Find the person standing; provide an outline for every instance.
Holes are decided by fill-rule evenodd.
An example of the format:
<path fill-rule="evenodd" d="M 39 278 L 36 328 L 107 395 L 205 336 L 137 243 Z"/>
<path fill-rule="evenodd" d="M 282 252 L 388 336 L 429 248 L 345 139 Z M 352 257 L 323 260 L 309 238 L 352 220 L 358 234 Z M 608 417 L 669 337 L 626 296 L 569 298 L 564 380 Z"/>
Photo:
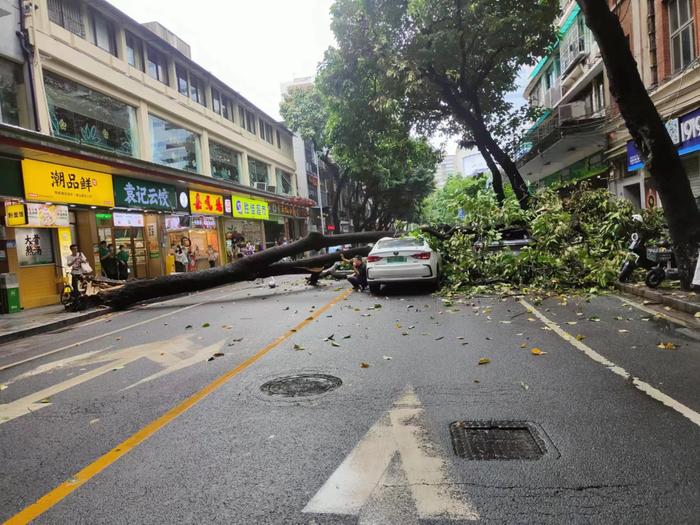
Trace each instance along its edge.
<path fill-rule="evenodd" d="M 109 249 L 105 240 L 100 241 L 98 250 L 100 263 L 102 270 L 102 274 L 106 277 L 110 278 L 110 265 L 111 265 Z"/>
<path fill-rule="evenodd" d="M 207 252 L 207 256 L 210 268 L 214 268 L 216 266 L 218 259 L 218 252 L 214 249 L 212 245 L 208 245 Z"/>
<path fill-rule="evenodd" d="M 183 273 L 187 271 L 187 267 L 189 260 L 186 252 L 181 245 L 177 245 L 175 248 L 175 269 L 177 273 Z"/>
<path fill-rule="evenodd" d="M 117 275 L 118 279 L 123 280 L 128 280 L 128 269 L 129 253 L 126 249 L 124 245 L 120 245 L 118 253 L 116 254 L 117 266 L 118 270 Z"/>
<path fill-rule="evenodd" d="M 71 277 L 72 295 L 76 298 L 79 294 L 79 287 L 82 277 L 89 266 L 87 259 L 83 253 L 78 251 L 78 246 L 75 244 L 71 244 L 70 249 L 71 253 L 67 256 L 66 261 L 67 265 L 70 269 Z"/>

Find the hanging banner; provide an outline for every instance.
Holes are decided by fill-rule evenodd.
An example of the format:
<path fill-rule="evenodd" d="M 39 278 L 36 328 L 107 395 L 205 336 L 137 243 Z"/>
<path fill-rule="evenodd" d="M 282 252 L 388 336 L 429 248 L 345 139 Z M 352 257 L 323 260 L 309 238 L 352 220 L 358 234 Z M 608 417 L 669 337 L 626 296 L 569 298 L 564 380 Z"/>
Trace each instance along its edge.
<path fill-rule="evenodd" d="M 177 209 L 177 197 L 175 187 L 171 185 L 121 177 L 114 177 L 114 198 L 116 206 L 130 208 L 152 209 L 154 210 L 171 211 Z"/>
<path fill-rule="evenodd" d="M 22 172 L 24 184 L 25 196 L 27 200 L 57 202 L 71 204 L 80 204 L 110 207 L 114 206 L 112 178 L 109 174 L 28 159 L 22 159 Z"/>
<path fill-rule="evenodd" d="M 269 220 L 269 202 L 232 195 L 233 207 L 233 218 L 248 219 Z"/>
<path fill-rule="evenodd" d="M 190 190 L 189 194 L 190 208 L 191 212 L 199 214 L 220 215 L 224 215 L 224 200 L 221 195 L 213 194 L 197 191 Z"/>

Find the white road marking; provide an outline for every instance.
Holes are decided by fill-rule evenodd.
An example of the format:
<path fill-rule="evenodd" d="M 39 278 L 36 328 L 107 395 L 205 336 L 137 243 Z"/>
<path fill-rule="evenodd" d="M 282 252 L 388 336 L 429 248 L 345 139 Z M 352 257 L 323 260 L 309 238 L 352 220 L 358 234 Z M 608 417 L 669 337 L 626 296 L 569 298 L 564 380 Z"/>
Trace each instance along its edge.
<path fill-rule="evenodd" d="M 128 364 L 142 358 L 146 358 L 165 367 L 164 369 L 133 384 L 129 388 L 174 372 L 199 362 L 203 362 L 223 347 L 225 340 L 203 347 L 183 335 L 173 339 L 140 345 L 106 353 L 94 353 L 80 355 L 81 359 L 69 358 L 57 363 L 51 363 L 56 369 L 68 363 L 74 366 L 80 366 L 108 362 L 104 365 L 18 399 L 6 404 L 0 404 L 0 424 L 33 412 L 51 405 L 50 397 L 91 380 L 111 371 L 122 368 Z M 15 382 L 26 374 L 11 381 Z M 41 403 L 45 398 L 49 401 Z"/>
<path fill-rule="evenodd" d="M 171 312 L 162 314 L 152 318 L 135 323 L 126 327 L 121 328 L 80 341 L 69 344 L 53 350 L 18 361 L 0 367 L 0 372 L 35 360 L 55 354 L 62 351 L 80 346 L 100 339 L 106 337 L 161 319 L 192 309 L 211 302 L 208 300 L 180 308 Z M 134 308 L 131 312 L 142 310 L 162 305 L 181 298 L 177 297 L 172 299 L 156 303 L 152 303 L 143 307 Z M 220 297 L 228 297 L 252 288 L 243 288 L 230 293 L 224 294 Z M 84 326 L 99 322 L 104 322 L 107 317 L 96 319 L 80 326 Z M 120 314 L 128 313 L 127 311 Z"/>
<path fill-rule="evenodd" d="M 563 339 L 582 352 L 591 359 L 599 363 L 608 368 L 612 372 L 626 380 L 630 380 L 634 386 L 651 397 L 676 411 L 700 427 L 700 414 L 683 404 L 677 401 L 654 387 L 638 378 L 633 376 L 623 368 L 617 365 L 574 337 L 548 318 L 524 299 L 520 298 L 520 302 L 527 310 L 535 315 L 548 327 Z"/>
<path fill-rule="evenodd" d="M 391 493 L 385 489 L 392 481 L 386 473 L 392 459 L 398 453 L 418 517 L 424 519 L 478 520 L 479 516 L 471 504 L 464 501 L 451 490 L 451 484 L 447 477 L 447 466 L 436 450 L 430 450 L 425 430 L 420 424 L 424 411 L 413 390 L 409 389 L 393 406 L 365 435 L 304 508 L 303 513 L 352 515 L 359 516 L 372 495 L 386 505 L 400 505 L 398 501 L 386 501 Z"/>

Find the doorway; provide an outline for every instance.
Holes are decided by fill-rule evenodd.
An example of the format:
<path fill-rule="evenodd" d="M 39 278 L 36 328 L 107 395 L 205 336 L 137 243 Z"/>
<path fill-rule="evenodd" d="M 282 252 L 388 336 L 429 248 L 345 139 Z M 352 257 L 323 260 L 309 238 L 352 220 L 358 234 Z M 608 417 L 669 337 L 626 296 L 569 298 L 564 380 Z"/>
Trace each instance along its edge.
<path fill-rule="evenodd" d="M 148 277 L 148 263 L 146 245 L 144 237 L 144 229 L 137 227 L 114 227 L 114 239 L 115 249 L 119 251 L 119 246 L 123 245 L 129 253 L 129 257 L 128 266 L 130 271 L 128 278 L 132 279 L 134 278 L 138 279 Z"/>

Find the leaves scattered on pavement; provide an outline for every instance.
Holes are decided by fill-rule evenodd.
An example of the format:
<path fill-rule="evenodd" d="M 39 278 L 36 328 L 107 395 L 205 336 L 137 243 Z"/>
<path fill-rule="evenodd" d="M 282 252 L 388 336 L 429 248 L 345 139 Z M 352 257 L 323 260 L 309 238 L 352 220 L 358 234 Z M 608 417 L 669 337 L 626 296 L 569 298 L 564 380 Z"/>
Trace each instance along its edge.
<path fill-rule="evenodd" d="M 657 348 L 668 350 L 674 350 L 678 348 L 678 346 L 672 342 L 668 341 L 670 342 L 660 342 L 657 346 Z"/>
<path fill-rule="evenodd" d="M 531 349 L 531 354 L 535 356 L 547 355 L 546 354 L 546 352 L 545 352 L 540 349 L 536 347 Z"/>
<path fill-rule="evenodd" d="M 480 358 L 478 362 L 478 365 L 485 365 L 491 363 L 491 359 L 487 358 Z"/>
<path fill-rule="evenodd" d="M 371 366 L 368 363 L 364 362 L 363 361 L 360 365 L 361 368 L 368 368 Z"/>

